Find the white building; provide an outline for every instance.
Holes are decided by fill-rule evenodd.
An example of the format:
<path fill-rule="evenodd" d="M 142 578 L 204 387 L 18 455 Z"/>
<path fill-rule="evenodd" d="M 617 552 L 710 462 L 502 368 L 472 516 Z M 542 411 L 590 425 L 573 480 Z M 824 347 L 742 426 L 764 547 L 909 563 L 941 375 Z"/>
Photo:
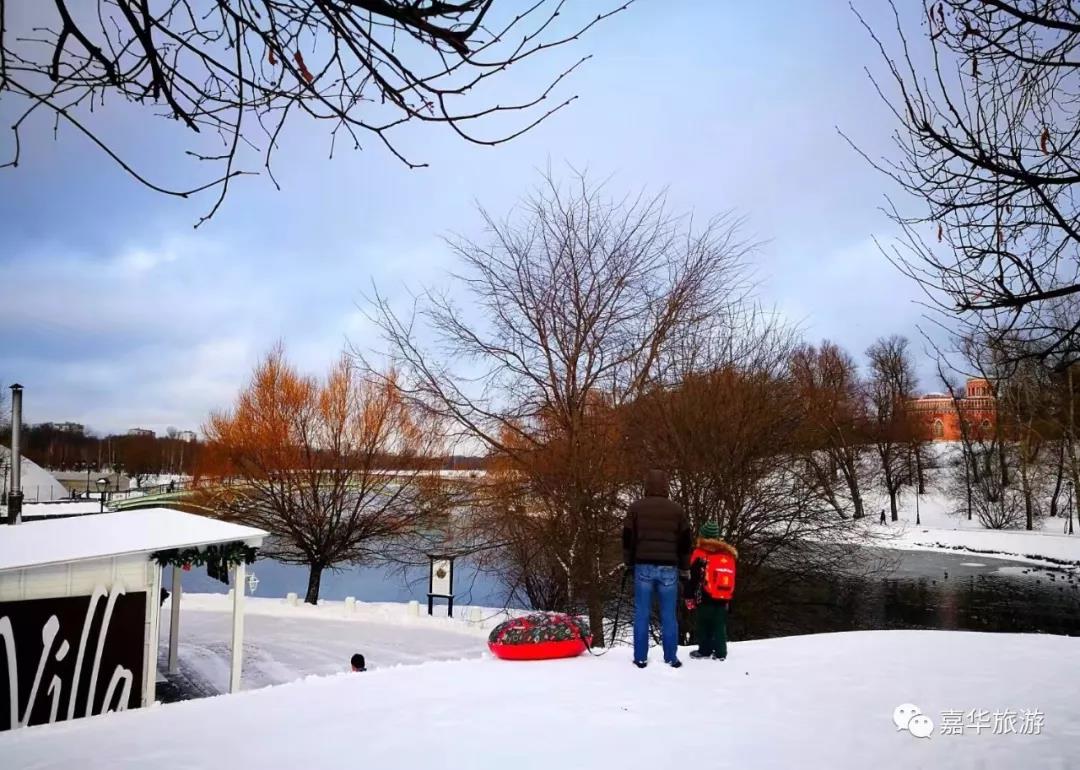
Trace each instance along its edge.
<path fill-rule="evenodd" d="M 0 731 L 150 705 L 155 699 L 163 561 L 172 564 L 199 560 L 213 549 L 231 565 L 234 590 L 230 692 L 240 689 L 245 562 L 268 534 L 261 530 L 170 509 L 160 508 L 19 524 L 0 530 L 0 651 Z M 179 627 L 179 570 L 173 565 L 169 667 L 175 670 Z"/>

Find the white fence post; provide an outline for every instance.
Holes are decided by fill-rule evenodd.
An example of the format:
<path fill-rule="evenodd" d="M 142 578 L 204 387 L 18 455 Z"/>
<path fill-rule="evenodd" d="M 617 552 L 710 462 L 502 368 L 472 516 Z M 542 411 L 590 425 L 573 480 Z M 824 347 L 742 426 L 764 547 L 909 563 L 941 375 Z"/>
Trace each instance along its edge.
<path fill-rule="evenodd" d="M 243 562 L 236 564 L 234 571 L 234 583 L 236 587 L 233 592 L 233 621 L 229 693 L 239 692 L 240 686 L 243 651 L 243 626 L 244 620 L 243 609 L 245 593 L 244 586 L 246 566 Z"/>

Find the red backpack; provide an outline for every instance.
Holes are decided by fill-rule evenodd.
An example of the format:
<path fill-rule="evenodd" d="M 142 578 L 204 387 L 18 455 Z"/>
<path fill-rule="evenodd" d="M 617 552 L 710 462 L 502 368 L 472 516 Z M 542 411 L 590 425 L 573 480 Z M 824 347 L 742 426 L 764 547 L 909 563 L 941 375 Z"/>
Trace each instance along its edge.
<path fill-rule="evenodd" d="M 730 601 L 734 594 L 736 575 L 736 560 L 733 554 L 726 550 L 706 550 L 699 546 L 692 557 L 692 562 L 701 559 L 705 561 L 702 583 L 702 589 L 705 594 L 716 600 Z"/>

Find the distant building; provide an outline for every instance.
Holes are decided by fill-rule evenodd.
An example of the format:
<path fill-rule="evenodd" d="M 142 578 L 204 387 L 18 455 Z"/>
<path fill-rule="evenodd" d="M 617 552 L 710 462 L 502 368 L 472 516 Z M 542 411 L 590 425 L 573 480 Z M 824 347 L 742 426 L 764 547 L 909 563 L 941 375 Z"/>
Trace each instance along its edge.
<path fill-rule="evenodd" d="M 973 378 L 968 380 L 963 394 L 954 399 L 950 394 L 930 393 L 908 403 L 925 440 L 957 441 L 963 439 L 963 429 L 966 424 L 968 438 L 978 439 L 991 433 L 997 421 L 997 402 L 990 384 L 986 379 Z"/>
<path fill-rule="evenodd" d="M 157 437 L 154 431 L 149 429 L 141 428 L 131 428 L 127 433 L 127 435 L 132 436 L 140 436 Z"/>
<path fill-rule="evenodd" d="M 197 435 L 194 431 L 187 430 L 181 431 L 177 434 L 177 438 L 182 441 L 188 442 L 192 442 L 197 440 Z"/>

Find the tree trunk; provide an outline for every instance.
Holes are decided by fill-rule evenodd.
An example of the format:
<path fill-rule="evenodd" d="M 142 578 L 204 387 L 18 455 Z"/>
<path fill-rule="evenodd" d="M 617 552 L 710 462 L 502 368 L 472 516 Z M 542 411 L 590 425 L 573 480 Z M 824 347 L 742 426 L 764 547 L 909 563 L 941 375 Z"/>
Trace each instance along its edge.
<path fill-rule="evenodd" d="M 595 584 L 589 587 L 588 603 L 589 619 L 589 623 L 593 638 L 592 643 L 592 647 L 605 647 L 605 635 L 603 603 L 600 596 L 600 586 Z"/>
<path fill-rule="evenodd" d="M 1069 507 L 1069 519 L 1066 534 L 1073 534 L 1073 527 L 1072 518 L 1074 511 L 1074 505 L 1080 520 L 1080 466 L 1076 452 L 1076 418 L 1075 414 L 1076 396 L 1074 389 L 1074 379 L 1073 372 L 1076 365 L 1068 367 L 1067 375 L 1068 420 L 1066 430 L 1066 436 L 1069 460 L 1069 471 L 1073 484 L 1073 491 L 1075 495 L 1075 499 Z"/>
<path fill-rule="evenodd" d="M 853 519 L 861 519 L 865 514 L 864 506 L 859 485 L 858 474 L 857 460 L 844 467 L 845 474 L 849 488 L 853 505 L 854 512 Z"/>
<path fill-rule="evenodd" d="M 1005 451 L 1004 439 L 999 435 L 997 441 L 997 449 L 1000 466 L 1001 485 L 1003 490 L 1010 486 L 1010 476 L 1007 459 Z"/>
<path fill-rule="evenodd" d="M 897 490 L 893 488 L 889 489 L 891 513 L 891 519 L 894 523 L 898 521 L 898 513 Z"/>
<path fill-rule="evenodd" d="M 314 605 L 318 603 L 323 565 L 313 563 L 309 565 L 309 574 L 307 590 L 304 602 Z"/>
<path fill-rule="evenodd" d="M 971 468 L 971 462 L 970 453 L 965 441 L 962 451 L 962 455 L 964 463 L 965 477 L 967 516 L 968 520 L 972 521 L 972 491 Z"/>
<path fill-rule="evenodd" d="M 1030 531 L 1033 530 L 1033 508 L 1032 493 L 1027 476 L 1026 469 L 1022 469 L 1022 479 L 1026 518 L 1026 530 Z"/>
<path fill-rule="evenodd" d="M 1054 518 L 1057 514 L 1059 498 L 1064 479 L 1065 455 L 1065 441 L 1063 438 L 1059 443 L 1059 453 L 1057 465 L 1054 490 L 1050 500 L 1049 516 Z"/>

